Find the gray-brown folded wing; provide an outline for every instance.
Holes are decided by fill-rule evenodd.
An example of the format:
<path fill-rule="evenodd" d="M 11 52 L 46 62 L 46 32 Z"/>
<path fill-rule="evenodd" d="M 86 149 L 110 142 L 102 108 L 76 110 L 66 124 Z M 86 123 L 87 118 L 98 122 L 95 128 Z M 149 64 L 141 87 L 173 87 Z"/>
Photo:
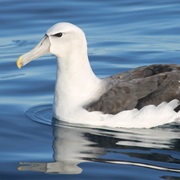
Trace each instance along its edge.
<path fill-rule="evenodd" d="M 157 105 L 164 101 L 168 102 L 174 99 L 180 100 L 180 65 L 152 65 L 151 66 L 141 67 L 119 74 L 109 77 L 103 80 L 107 82 L 107 90 L 97 101 L 90 104 L 85 107 L 89 111 L 100 111 L 106 114 L 106 113 L 111 114 L 115 114 L 121 111 L 125 110 L 129 110 L 135 108 L 139 109 L 147 105 L 152 104 Z"/>

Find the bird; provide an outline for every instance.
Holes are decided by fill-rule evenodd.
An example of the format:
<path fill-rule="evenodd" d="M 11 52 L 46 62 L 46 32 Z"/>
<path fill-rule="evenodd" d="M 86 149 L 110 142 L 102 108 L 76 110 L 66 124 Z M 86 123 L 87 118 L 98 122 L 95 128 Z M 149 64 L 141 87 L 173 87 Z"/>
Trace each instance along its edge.
<path fill-rule="evenodd" d="M 60 22 L 49 28 L 40 42 L 30 51 L 20 56 L 16 62 L 18 68 L 20 69 L 31 61 L 49 53 L 56 56 L 57 62 L 56 80 L 53 107 L 53 117 L 58 120 L 70 123 L 88 125 L 97 127 L 118 128 L 151 128 L 174 122 L 180 122 L 180 65 L 176 64 L 155 64 L 139 67 L 104 78 L 97 77 L 91 68 L 88 56 L 88 47 L 85 33 L 80 27 L 68 22 Z"/>

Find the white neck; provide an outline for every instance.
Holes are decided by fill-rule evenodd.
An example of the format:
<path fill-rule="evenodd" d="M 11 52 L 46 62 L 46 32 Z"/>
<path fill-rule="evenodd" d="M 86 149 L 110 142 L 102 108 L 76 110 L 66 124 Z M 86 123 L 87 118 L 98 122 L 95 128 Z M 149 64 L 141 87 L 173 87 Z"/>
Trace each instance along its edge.
<path fill-rule="evenodd" d="M 66 117 L 66 116 L 71 114 L 75 109 L 80 108 L 84 105 L 85 105 L 94 100 L 98 98 L 96 98 L 101 92 L 101 80 L 95 76 L 90 66 L 86 50 L 85 52 L 81 50 L 76 52 L 70 54 L 69 56 L 64 59 L 57 59 L 57 70 L 56 85 L 55 89 L 54 106 L 54 117 L 59 119 L 61 117 Z"/>

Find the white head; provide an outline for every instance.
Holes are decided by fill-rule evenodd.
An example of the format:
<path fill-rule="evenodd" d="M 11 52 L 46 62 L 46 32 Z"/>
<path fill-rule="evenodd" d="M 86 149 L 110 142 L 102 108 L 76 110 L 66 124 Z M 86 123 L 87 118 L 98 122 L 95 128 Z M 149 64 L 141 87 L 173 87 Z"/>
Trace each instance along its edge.
<path fill-rule="evenodd" d="M 47 32 L 51 46 L 50 44 L 50 53 L 51 53 L 60 58 L 65 58 L 71 54 L 76 52 L 79 50 L 86 48 L 87 45 L 85 35 L 83 31 L 78 27 L 72 24 L 68 23 L 58 23 L 51 27 Z"/>
<path fill-rule="evenodd" d="M 81 56 L 82 52 L 87 54 L 87 44 L 84 32 L 78 27 L 70 23 L 64 22 L 62 23 L 58 23 L 52 26 L 47 32 L 44 37 L 38 44 L 35 48 L 21 56 L 19 58 L 17 62 L 17 66 L 20 68 L 25 65 L 29 62 L 39 57 L 48 53 L 50 53 L 54 55 L 60 59 L 68 59 L 70 55 L 71 56 L 76 56 L 77 54 Z"/>

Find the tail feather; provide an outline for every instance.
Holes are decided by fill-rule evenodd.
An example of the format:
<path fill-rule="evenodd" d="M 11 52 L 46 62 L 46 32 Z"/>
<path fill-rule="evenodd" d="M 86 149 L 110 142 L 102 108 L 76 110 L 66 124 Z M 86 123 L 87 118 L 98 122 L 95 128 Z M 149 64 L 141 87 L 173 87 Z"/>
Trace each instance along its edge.
<path fill-rule="evenodd" d="M 179 112 L 180 110 L 180 104 L 175 108 L 174 109 L 175 112 Z"/>

